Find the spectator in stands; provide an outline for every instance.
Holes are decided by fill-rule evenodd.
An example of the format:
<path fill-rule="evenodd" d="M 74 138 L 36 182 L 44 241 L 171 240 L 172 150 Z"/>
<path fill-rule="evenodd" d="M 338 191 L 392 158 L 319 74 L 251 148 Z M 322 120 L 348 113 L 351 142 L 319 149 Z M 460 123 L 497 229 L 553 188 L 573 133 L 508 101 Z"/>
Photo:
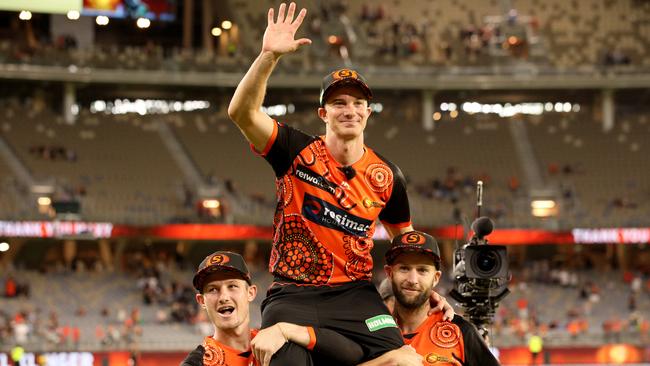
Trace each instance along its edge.
<path fill-rule="evenodd" d="M 531 356 L 531 365 L 538 365 L 538 358 L 543 349 L 543 340 L 541 336 L 535 333 L 530 335 L 528 342 L 528 345 Z"/>
<path fill-rule="evenodd" d="M 646 316 L 641 318 L 641 319 L 638 326 L 639 327 L 639 331 L 640 339 L 643 344 L 648 344 L 650 341 L 650 336 L 649 338 L 650 330 L 650 321 L 647 317 L 647 313 Z"/>
<path fill-rule="evenodd" d="M 520 183 L 519 179 L 516 176 L 512 175 L 514 176 L 510 176 L 508 180 L 508 187 L 509 189 L 513 194 L 518 192 L 520 187 Z"/>
<path fill-rule="evenodd" d="M 4 296 L 8 298 L 12 298 L 17 296 L 17 285 L 16 281 L 13 277 L 13 276 L 9 275 L 5 280 L 4 287 Z"/>
<path fill-rule="evenodd" d="M 610 49 L 606 51 L 603 60 L 603 64 L 606 66 L 629 65 L 631 62 L 630 58 L 625 54 L 618 48 L 613 48 L 615 49 Z"/>
<path fill-rule="evenodd" d="M 75 350 L 79 350 L 79 346 L 80 342 L 81 334 L 80 328 L 77 326 L 73 326 L 72 328 L 71 337 L 72 343 L 74 347 Z"/>

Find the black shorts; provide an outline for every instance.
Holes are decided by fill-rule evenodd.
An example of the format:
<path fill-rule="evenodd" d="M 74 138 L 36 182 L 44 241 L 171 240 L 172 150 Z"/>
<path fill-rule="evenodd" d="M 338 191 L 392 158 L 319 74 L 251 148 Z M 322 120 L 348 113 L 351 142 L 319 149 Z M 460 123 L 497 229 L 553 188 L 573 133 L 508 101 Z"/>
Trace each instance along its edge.
<path fill-rule="evenodd" d="M 381 299 L 374 285 L 369 282 L 354 282 L 336 286 L 303 286 L 291 284 L 280 285 L 275 283 L 269 290 L 266 298 L 262 303 L 262 329 L 280 322 L 287 322 L 317 328 L 329 329 L 342 335 L 357 343 L 362 347 L 364 354 L 364 361 L 377 357 L 388 351 L 401 347 L 404 343 L 400 332 L 388 310 Z"/>

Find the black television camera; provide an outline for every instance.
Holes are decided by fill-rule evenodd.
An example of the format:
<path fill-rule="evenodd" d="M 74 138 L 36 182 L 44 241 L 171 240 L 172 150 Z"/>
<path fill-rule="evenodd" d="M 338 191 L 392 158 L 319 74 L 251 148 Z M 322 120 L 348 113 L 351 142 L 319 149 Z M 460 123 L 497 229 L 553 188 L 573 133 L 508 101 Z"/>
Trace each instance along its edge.
<path fill-rule="evenodd" d="M 495 311 L 501 300 L 507 296 L 510 292 L 507 287 L 509 279 L 507 252 L 505 246 L 489 245 L 486 237 L 493 231 L 494 223 L 487 217 L 483 216 L 478 218 L 472 223 L 471 228 L 474 233 L 473 237 L 468 242 L 455 251 L 453 272 L 454 280 L 454 289 L 448 294 L 461 305 L 470 321 L 477 326 L 484 336 L 488 331 L 484 326 L 492 322 Z M 478 183 L 478 216 L 482 203 L 482 182 Z"/>

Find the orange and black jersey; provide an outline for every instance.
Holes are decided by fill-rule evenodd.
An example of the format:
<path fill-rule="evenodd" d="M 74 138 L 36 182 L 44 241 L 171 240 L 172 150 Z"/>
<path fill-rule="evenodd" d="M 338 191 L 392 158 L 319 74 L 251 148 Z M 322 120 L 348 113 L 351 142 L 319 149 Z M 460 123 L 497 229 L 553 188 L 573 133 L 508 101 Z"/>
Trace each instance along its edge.
<path fill-rule="evenodd" d="M 370 252 L 373 247 L 372 237 L 377 219 L 394 227 L 405 227 L 411 225 L 409 207 L 404 177 L 396 166 L 365 145 L 362 158 L 349 167 L 343 167 L 332 157 L 321 137 L 311 136 L 291 127 L 275 122 L 273 133 L 262 154 L 275 171 L 278 203 L 274 219 L 274 237 L 269 269 L 279 279 L 288 282 L 316 285 L 330 285 L 370 279 L 373 264 Z"/>
<path fill-rule="evenodd" d="M 430 316 L 417 328 L 415 332 L 403 335 L 406 344 L 411 345 L 418 353 L 424 357 L 423 365 L 429 365 L 480 366 L 498 366 L 499 362 L 494 357 L 474 326 L 456 314 L 451 322 L 442 320 L 443 313 L 439 312 Z"/>
<path fill-rule="evenodd" d="M 180 366 L 257 366 L 259 365 L 254 358 L 251 350 L 242 352 L 227 346 L 210 337 L 204 337 L 204 343 L 189 353 Z M 251 339 L 254 338 L 258 331 L 256 330 L 251 330 Z"/>

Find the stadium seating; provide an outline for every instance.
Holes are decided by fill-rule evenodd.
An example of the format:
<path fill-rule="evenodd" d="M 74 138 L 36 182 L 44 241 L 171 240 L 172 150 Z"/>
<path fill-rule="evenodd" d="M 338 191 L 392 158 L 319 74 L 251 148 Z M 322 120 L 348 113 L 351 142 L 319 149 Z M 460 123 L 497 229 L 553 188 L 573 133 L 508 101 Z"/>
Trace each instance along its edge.
<path fill-rule="evenodd" d="M 92 350 L 109 349 L 126 345 L 124 325 L 133 309 L 138 309 L 139 317 L 135 325 L 141 328 L 133 340 L 141 350 L 190 350 L 200 341 L 202 336 L 195 323 L 167 320 L 162 323 L 158 317 L 158 311 L 169 312 L 173 309 L 169 303 L 161 302 L 148 305 L 142 301 L 142 289 L 132 275 L 125 272 L 110 273 L 102 272 L 59 272 L 43 274 L 25 270 L 11 272 L 15 277 L 31 285 L 30 298 L 5 299 L 2 311 L 6 316 L 12 317 L 19 313 L 25 313 L 33 327 L 29 344 L 35 349 L 61 350 L 72 349 L 70 343 L 58 344 L 56 340 L 46 341 L 46 325 L 51 313 L 57 314 L 59 326 L 80 327 L 82 348 Z M 572 272 L 578 281 L 572 284 L 563 284 L 547 276 L 553 272 L 544 272 L 546 279 L 530 277 L 528 281 L 519 280 L 510 285 L 512 292 L 501 304 L 497 311 L 496 323 L 491 327 L 492 338 L 497 346 L 509 346 L 521 344 L 527 331 L 535 327 L 545 329 L 548 345 L 572 344 L 585 346 L 602 343 L 606 336 L 602 324 L 611 319 L 620 319 L 624 325 L 620 338 L 632 343 L 638 343 L 638 329 L 632 319 L 646 319 L 650 308 L 650 298 L 647 292 L 639 293 L 635 311 L 628 310 L 629 286 L 623 282 L 620 270 L 609 273 L 580 270 Z M 254 283 L 258 286 L 258 295 L 251 307 L 251 324 L 257 328 L 261 322 L 259 306 L 272 279 L 263 267 L 253 272 Z M 160 284 L 165 285 L 174 280 L 186 287 L 192 276 L 192 272 L 167 269 L 160 278 Z M 119 341 L 111 343 L 96 337 L 97 325 L 105 329 L 109 326 L 119 330 L 122 335 Z M 598 299 L 580 298 L 580 289 L 588 283 L 596 283 L 601 290 Z M 580 331 L 579 337 L 573 337 L 567 328 L 570 320 L 583 319 L 588 326 Z M 445 276 L 436 290 L 445 295 L 453 285 L 449 277 Z M 524 278 L 524 272 L 515 270 L 515 277 Z M 522 312 L 521 299 L 525 299 L 525 311 Z M 108 315 L 101 315 L 103 307 L 108 309 Z M 86 309 L 83 314 L 79 315 L 79 309 Z M 192 305 L 195 313 L 199 306 Z M 376 281 L 384 277 L 380 274 Z"/>
<path fill-rule="evenodd" d="M 403 7 L 404 0 L 382 3 L 380 8 L 364 0 L 350 0 L 343 5 L 339 2 L 326 3 L 319 7 L 310 2 L 306 3 L 310 16 L 306 22 L 304 33 L 315 42 L 307 51 L 290 57 L 279 65 L 279 72 L 294 73 L 304 67 L 324 71 L 341 62 L 335 51 L 329 52 L 328 39 L 331 35 L 343 38 L 349 49 L 349 62 L 359 65 L 479 66 L 508 65 L 521 59 L 503 51 L 502 45 L 506 40 L 509 18 L 526 25 L 520 33 L 528 43 L 529 50 L 527 60 L 539 66 L 551 66 L 559 69 L 580 68 L 593 71 L 603 64 L 607 54 L 617 52 L 632 65 L 649 67 L 647 28 L 644 24 L 644 15 L 650 11 L 648 3 L 631 0 L 601 3 L 530 0 L 515 2 L 516 11 L 511 18 L 498 1 L 486 1 L 479 4 L 469 1 L 422 1 Z M 45 44 L 25 52 L 16 52 L 14 45 L 7 41 L 0 42 L 0 59 L 7 63 L 23 63 L 44 65 L 130 69 L 135 70 L 204 71 L 237 71 L 258 53 L 266 20 L 266 9 L 274 3 L 231 0 L 222 6 L 238 11 L 232 12 L 239 27 L 240 43 L 233 55 L 217 55 L 174 48 L 166 52 L 159 45 L 135 46 L 103 46 L 88 50 L 68 50 Z M 480 34 L 477 53 L 467 50 L 472 47 L 468 33 Z M 374 14 L 381 8 L 383 16 L 378 20 L 363 19 L 364 12 Z M 395 45 L 402 50 L 393 55 L 382 51 Z M 488 25 L 493 25 L 488 35 L 484 35 L 482 29 Z M 399 28 L 394 27 L 395 22 L 402 22 Z"/>
<path fill-rule="evenodd" d="M 648 123 L 645 113 L 632 114 L 621 112 L 617 117 L 615 126 L 609 131 L 605 131 L 593 108 L 586 106 L 579 112 L 563 116 L 551 113 L 540 118 L 527 118 L 527 124 L 530 138 L 542 166 L 547 167 L 554 165 L 558 167 L 560 171 L 550 173 L 546 171 L 546 178 L 560 190 L 564 187 L 572 192 L 571 197 L 564 202 L 565 221 L 569 227 L 609 226 L 634 227 L 643 226 L 649 211 L 650 198 L 647 190 L 650 180 L 647 170 L 638 168 L 644 165 L 645 156 L 644 152 L 648 147 Z"/>
<path fill-rule="evenodd" d="M 558 0 L 477 1 L 469 0 L 381 1 L 306 1 L 309 15 L 300 33 L 314 44 L 282 59 L 269 86 L 264 107 L 277 103 L 287 106 L 288 114 L 274 113 L 271 117 L 314 135 L 323 134 L 324 126 L 316 114 L 319 76 L 343 65 L 358 68 L 370 79 L 375 94 L 365 142 L 400 167 L 407 179 L 413 222 L 417 228 L 438 228 L 474 217 L 476 180 L 485 181 L 484 213 L 494 219 L 497 228 L 550 229 L 560 235 L 574 228 L 648 227 L 650 212 L 650 172 L 647 168 L 650 128 L 647 76 L 650 65 L 650 2 L 637 0 L 606 1 Z M 273 172 L 263 158 L 256 156 L 226 113 L 234 85 L 260 50 L 268 7 L 281 1 L 219 1 L 219 14 L 233 15 L 241 43 L 212 51 L 185 49 L 153 34 L 148 44 L 97 44 L 90 48 L 63 48 L 38 24 L 32 30 L 38 42 L 26 46 L 22 32 L 0 41 L 0 139 L 36 182 L 55 187 L 52 200 L 80 202 L 82 220 L 141 226 L 188 222 L 271 225 L 275 203 Z M 0 237 L 20 252 L 0 253 L 0 282 L 11 275 L 28 288 L 29 297 L 2 298 L 0 310 L 0 351 L 6 352 L 16 339 L 16 323 L 29 322 L 28 350 L 97 350 L 185 351 L 194 348 L 213 328 L 194 302 L 194 290 L 190 285 L 194 266 L 214 247 L 212 242 L 158 242 L 152 237 L 131 237 L 106 240 L 100 265 L 97 242 L 85 237 L 40 239 Z M 650 287 L 646 245 L 578 245 L 508 246 L 512 272 L 511 293 L 501 304 L 490 332 L 497 347 L 524 346 L 530 330 L 542 331 L 547 346 L 596 346 L 620 341 L 645 347 L 639 321 L 650 321 Z M 49 212 L 39 210 L 24 176 L 13 171 L 12 157 L 0 156 L 0 221 L 55 219 Z M 112 114 L 94 110 L 93 100 L 127 98 L 206 99 L 209 109 L 158 114 Z M 464 102 L 518 103 L 532 100 L 556 103 L 571 102 L 570 111 L 559 112 L 555 103 L 541 115 L 470 113 L 461 107 Z M 251 326 L 260 326 L 260 305 L 273 278 L 267 271 L 270 243 L 262 240 L 258 257 L 247 257 L 259 293 L 251 306 Z M 538 219 L 530 215 L 531 190 L 541 186 L 556 196 L 560 209 L 556 218 Z M 605 113 L 600 88 L 614 88 L 614 125 L 604 129 Z M 65 268 L 62 240 L 75 240 L 76 254 L 91 252 L 87 265 L 77 258 Z M 224 215 L 205 218 L 200 212 L 202 198 L 220 198 Z M 382 279 L 384 241 L 377 240 L 374 283 Z M 80 328 L 80 345 L 59 339 L 66 326 Z M 599 87 L 569 89 L 562 78 L 594 81 Z M 60 100 L 75 99 L 73 122 L 65 119 Z M 641 79 L 638 89 L 630 89 L 616 78 L 631 75 Z M 433 121 L 424 114 L 423 96 L 435 99 Z M 444 295 L 454 286 L 451 278 L 445 275 L 438 289 Z M 510 34 L 526 40 L 524 49 L 508 46 Z M 138 78 L 123 85 L 107 79 L 126 75 Z M 247 245 L 240 242 L 219 242 L 236 252 Z M 632 290 L 629 276 L 640 278 L 642 289 Z M 168 244 L 191 249 L 166 253 Z M 60 92 L 74 83 L 75 97 Z M 439 103 L 456 102 L 456 114 Z M 580 265 L 583 253 L 590 256 L 590 265 Z M 115 268 L 102 268 L 112 254 Z M 386 82 L 405 76 L 397 88 Z M 172 264 L 154 258 L 163 252 Z M 441 239 L 441 248 L 450 249 L 449 241 Z M 466 80 L 459 91 L 455 78 Z"/>

